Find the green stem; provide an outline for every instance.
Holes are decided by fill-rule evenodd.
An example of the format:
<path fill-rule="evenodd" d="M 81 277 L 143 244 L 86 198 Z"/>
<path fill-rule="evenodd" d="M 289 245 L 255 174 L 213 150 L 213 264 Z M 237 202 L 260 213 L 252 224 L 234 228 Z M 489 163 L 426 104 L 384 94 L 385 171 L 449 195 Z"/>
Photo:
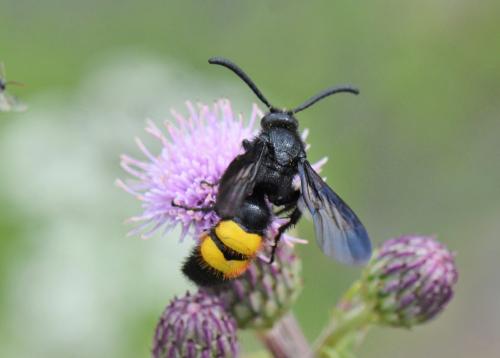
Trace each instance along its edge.
<path fill-rule="evenodd" d="M 347 340 L 352 339 L 354 334 L 359 333 L 362 329 L 367 327 L 373 320 L 373 314 L 372 307 L 362 300 L 359 295 L 360 285 L 357 281 L 345 294 L 334 311 L 331 319 L 329 323 L 323 331 L 314 346 L 316 355 L 322 357 L 330 357 L 329 351 L 335 351 L 335 349 L 346 344 Z"/>

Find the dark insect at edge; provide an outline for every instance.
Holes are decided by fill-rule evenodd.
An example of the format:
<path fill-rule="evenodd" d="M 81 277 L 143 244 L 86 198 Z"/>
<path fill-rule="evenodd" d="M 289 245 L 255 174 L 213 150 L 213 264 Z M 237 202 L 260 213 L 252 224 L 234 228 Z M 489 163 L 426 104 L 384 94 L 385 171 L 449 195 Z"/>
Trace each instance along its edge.
<path fill-rule="evenodd" d="M 17 98 L 7 93 L 6 94 L 7 86 L 13 85 L 23 86 L 23 83 L 11 80 L 7 81 L 5 78 L 5 69 L 3 63 L 0 62 L 0 112 L 15 111 L 24 111 L 26 108 L 26 106 L 18 101 Z"/>
<path fill-rule="evenodd" d="M 280 214 L 285 213 L 289 221 L 279 228 L 271 258 L 271 263 L 274 258 L 274 252 L 282 234 L 289 228 L 298 222 L 302 214 L 298 204 L 301 200 L 310 212 L 314 223 L 317 243 L 324 254 L 347 264 L 362 264 L 369 260 L 371 253 L 371 243 L 365 228 L 357 216 L 349 207 L 321 178 L 313 169 L 307 160 L 304 145 L 298 132 L 298 122 L 294 115 L 328 96 L 338 93 L 359 94 L 358 90 L 349 86 L 342 86 L 329 88 L 312 97 L 292 110 L 279 109 L 271 104 L 245 72 L 235 64 L 225 58 L 216 57 L 209 59 L 209 63 L 223 66 L 231 70 L 246 83 L 255 94 L 270 109 L 261 120 L 261 131 L 257 137 L 250 141 L 246 140 L 242 142 L 245 152 L 234 159 L 224 173 L 219 183 L 219 190 L 213 210 L 223 219 L 229 219 L 235 217 L 244 200 L 251 195 L 262 195 L 272 204 L 281 208 Z M 293 179 L 298 173 L 301 183 L 301 190 L 294 189 Z"/>

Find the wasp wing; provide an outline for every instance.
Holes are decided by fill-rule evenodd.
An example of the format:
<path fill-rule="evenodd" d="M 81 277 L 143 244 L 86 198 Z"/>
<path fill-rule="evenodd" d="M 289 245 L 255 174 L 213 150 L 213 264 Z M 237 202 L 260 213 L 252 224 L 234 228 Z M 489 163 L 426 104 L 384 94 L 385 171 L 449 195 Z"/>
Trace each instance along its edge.
<path fill-rule="evenodd" d="M 11 107 L 11 106 L 4 92 L 0 92 L 0 112 L 6 112 L 10 111 Z"/>
<path fill-rule="evenodd" d="M 221 218 L 234 217 L 245 198 L 252 194 L 255 185 L 258 172 L 262 162 L 262 159 L 267 151 L 266 146 L 262 141 L 255 141 L 244 153 L 236 157 L 230 164 L 224 173 L 220 181 L 215 207 L 217 213 Z"/>
<path fill-rule="evenodd" d="M 365 228 L 357 216 L 349 207 L 322 179 L 314 170 L 308 161 L 302 161 L 298 167 L 301 181 L 302 197 L 307 208 L 311 212 L 315 228 L 316 238 L 318 245 L 324 254 L 346 264 L 363 264 L 367 262 L 371 255 L 371 245 L 369 237 Z"/>
<path fill-rule="evenodd" d="M 14 97 L 10 95 L 4 91 L 5 92 L 0 92 L 0 112 L 5 112 L 14 111 L 21 112 L 26 110 L 26 105 L 20 102 Z"/>

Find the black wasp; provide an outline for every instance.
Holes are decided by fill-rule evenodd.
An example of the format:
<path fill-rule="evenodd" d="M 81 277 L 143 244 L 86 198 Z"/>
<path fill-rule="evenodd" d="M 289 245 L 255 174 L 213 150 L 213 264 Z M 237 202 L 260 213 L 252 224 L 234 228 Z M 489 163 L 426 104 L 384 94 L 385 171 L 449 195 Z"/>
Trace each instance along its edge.
<path fill-rule="evenodd" d="M 276 237 L 271 257 L 272 262 L 275 250 L 281 236 L 287 229 L 296 224 L 302 215 L 298 203 L 302 200 L 312 216 L 318 245 L 324 254 L 347 264 L 363 264 L 371 257 L 371 244 L 366 229 L 353 211 L 322 179 L 314 170 L 307 159 L 304 145 L 298 132 L 298 122 L 294 115 L 328 96 L 341 92 L 359 94 L 358 90 L 347 86 L 329 88 L 312 97 L 299 106 L 291 110 L 279 109 L 270 103 L 246 73 L 234 63 L 224 58 L 216 57 L 209 59 L 209 63 L 223 66 L 231 70 L 246 83 L 255 94 L 270 109 L 261 120 L 261 132 L 252 140 L 243 140 L 244 153 L 236 157 L 230 164 L 221 178 L 214 209 L 222 220 L 233 218 L 237 216 L 240 208 L 249 196 L 262 196 L 275 206 L 281 207 L 277 214 L 285 214 L 289 221 L 281 226 Z M 293 184 L 293 179 L 298 174 L 300 178 L 301 190 L 296 189 Z"/>

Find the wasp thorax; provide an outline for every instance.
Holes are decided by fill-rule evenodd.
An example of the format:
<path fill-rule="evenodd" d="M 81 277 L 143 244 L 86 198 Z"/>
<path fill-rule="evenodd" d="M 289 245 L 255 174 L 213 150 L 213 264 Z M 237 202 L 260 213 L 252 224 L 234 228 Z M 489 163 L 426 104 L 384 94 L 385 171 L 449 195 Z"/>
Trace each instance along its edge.
<path fill-rule="evenodd" d="M 285 128 L 291 130 L 296 130 L 298 127 L 298 123 L 296 119 L 290 114 L 285 112 L 268 112 L 261 120 L 261 128 L 268 129 L 274 127 L 280 127 Z"/>
<path fill-rule="evenodd" d="M 236 216 L 233 220 L 244 226 L 246 230 L 252 232 L 263 232 L 269 226 L 271 215 L 270 209 L 263 196 L 253 196 L 246 199 L 240 207 Z"/>

